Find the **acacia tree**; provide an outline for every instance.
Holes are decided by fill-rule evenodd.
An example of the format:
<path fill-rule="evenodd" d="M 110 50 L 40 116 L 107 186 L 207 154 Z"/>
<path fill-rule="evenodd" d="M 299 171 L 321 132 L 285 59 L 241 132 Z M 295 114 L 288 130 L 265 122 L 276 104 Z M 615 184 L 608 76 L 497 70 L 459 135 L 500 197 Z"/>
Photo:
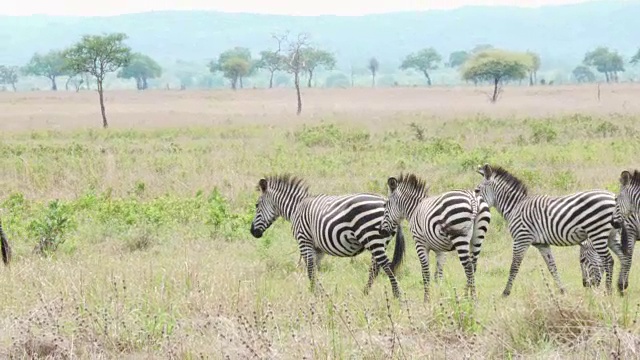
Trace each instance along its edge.
<path fill-rule="evenodd" d="M 29 62 L 23 69 L 23 73 L 27 75 L 42 76 L 48 78 L 51 82 L 51 90 L 57 91 L 56 77 L 69 75 L 67 69 L 66 62 L 61 51 L 53 50 L 43 55 L 36 53 L 34 54 Z"/>
<path fill-rule="evenodd" d="M 17 90 L 16 85 L 18 81 L 18 67 L 10 66 L 0 65 L 0 84 L 7 85 L 11 85 L 11 86 L 15 93 Z"/>
<path fill-rule="evenodd" d="M 300 115 L 302 110 L 302 101 L 300 87 L 300 73 L 306 69 L 305 60 L 303 56 L 303 51 L 309 47 L 309 35 L 306 33 L 299 33 L 295 39 L 287 41 L 288 42 L 287 63 L 287 71 L 294 75 L 294 84 L 297 96 L 297 115 Z"/>
<path fill-rule="evenodd" d="M 529 50 L 526 54 L 530 57 L 531 61 L 531 62 L 530 66 L 528 70 L 529 74 L 529 85 L 532 86 L 537 83 L 537 73 L 539 70 L 541 65 L 541 61 L 540 57 L 537 53 L 530 51 Z"/>
<path fill-rule="evenodd" d="M 307 72 L 308 78 L 308 88 L 312 87 L 312 80 L 314 72 L 317 68 L 321 67 L 325 69 L 330 70 L 334 68 L 336 63 L 336 59 L 330 52 L 316 48 L 312 48 L 307 46 L 301 50 L 301 56 L 303 57 L 305 64 L 304 70 Z"/>
<path fill-rule="evenodd" d="M 501 91 L 501 84 L 506 81 L 511 80 L 519 80 L 525 78 L 527 74 L 527 70 L 531 67 L 531 58 L 526 54 L 511 52 L 495 49 L 486 50 L 473 56 L 462 68 L 462 76 L 464 80 L 471 80 L 475 82 L 488 81 L 492 83 L 494 88 L 489 100 L 493 103 L 496 102 Z"/>
<path fill-rule="evenodd" d="M 438 68 L 438 64 L 442 61 L 441 57 L 434 48 L 430 47 L 419 51 L 419 52 L 410 54 L 405 58 L 400 67 L 400 69 L 405 70 L 410 69 L 414 69 L 423 73 L 427 80 L 428 86 L 431 86 L 432 84 L 429 72 Z"/>
<path fill-rule="evenodd" d="M 116 71 L 120 68 L 127 65 L 131 58 L 131 49 L 123 42 L 129 37 L 123 33 L 111 33 L 113 34 L 93 35 L 84 35 L 79 42 L 63 52 L 68 67 L 74 74 L 87 73 L 91 75 L 95 78 L 98 92 L 103 124 L 103 128 L 107 128 L 108 124 L 104 102 L 104 92 L 103 83 L 107 74 Z"/>
<path fill-rule="evenodd" d="M 450 54 L 448 63 L 451 68 L 458 68 L 464 64 L 468 59 L 470 55 L 469 54 L 468 52 L 461 50 L 463 51 L 455 51 Z"/>
<path fill-rule="evenodd" d="M 238 85 L 243 89 L 243 78 L 251 74 L 254 67 L 251 57 L 251 53 L 249 49 L 242 47 L 235 47 L 222 53 L 221 53 L 217 61 L 211 61 L 209 65 L 211 73 L 222 72 L 224 77 L 228 78 L 230 80 L 231 88 L 236 91 Z"/>
<path fill-rule="evenodd" d="M 129 79 L 136 79 L 136 86 L 138 90 L 146 90 L 148 87 L 148 79 L 152 79 L 160 77 L 162 74 L 162 69 L 158 63 L 149 56 L 139 53 L 134 53 L 131 57 L 130 62 L 120 70 L 117 76 L 120 78 Z"/>
<path fill-rule="evenodd" d="M 624 66 L 624 62 L 621 56 L 615 51 L 611 51 L 606 47 L 599 47 L 586 53 L 583 62 L 585 66 L 595 67 L 597 71 L 604 74 L 607 82 L 618 82 L 618 72 L 625 72 Z"/>
<path fill-rule="evenodd" d="M 277 50 L 274 51 L 270 50 L 265 50 L 260 52 L 260 58 L 256 64 L 256 68 L 264 69 L 270 72 L 269 85 L 270 90 L 273 86 L 273 80 L 275 72 L 283 70 L 286 66 L 287 59 L 282 53 L 283 49 L 282 48 L 283 43 L 286 39 L 287 33 L 281 35 L 273 34 L 272 37 L 276 40 L 278 45 Z"/>
<path fill-rule="evenodd" d="M 595 76 L 589 67 L 582 65 L 578 65 L 572 72 L 573 77 L 575 78 L 578 83 L 583 83 L 594 82 L 595 80 Z"/>
<path fill-rule="evenodd" d="M 376 75 L 379 69 L 379 64 L 378 60 L 374 57 L 373 57 L 369 60 L 368 67 L 369 71 L 371 72 L 372 78 L 372 87 L 375 87 L 376 81 Z"/>

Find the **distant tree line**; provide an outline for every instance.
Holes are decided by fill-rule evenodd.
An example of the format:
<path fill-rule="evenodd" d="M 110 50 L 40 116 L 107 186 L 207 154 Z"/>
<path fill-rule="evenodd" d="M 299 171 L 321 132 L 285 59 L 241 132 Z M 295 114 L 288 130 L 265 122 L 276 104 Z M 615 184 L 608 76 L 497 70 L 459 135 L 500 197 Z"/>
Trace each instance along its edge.
<path fill-rule="evenodd" d="M 98 35 L 85 35 L 75 44 L 69 48 L 34 54 L 26 65 L 20 67 L 0 65 L 0 88 L 17 90 L 17 85 L 20 75 L 47 78 L 52 91 L 59 90 L 59 78 L 66 78 L 65 89 L 79 91 L 83 88 L 89 89 L 93 82 L 99 95 L 100 106 L 104 127 L 108 127 L 103 93 L 105 77 L 112 72 L 118 78 L 134 81 L 137 89 L 142 91 L 148 89 L 150 80 L 160 78 L 163 73 L 162 67 L 153 59 L 145 54 L 134 52 L 124 43 L 128 36 L 124 32 Z M 259 52 L 256 58 L 247 47 L 235 47 L 222 52 L 215 59 L 208 62 L 207 67 L 211 74 L 220 74 L 233 90 L 245 88 L 245 80 L 261 72 L 268 74 L 268 88 L 274 88 L 277 73 L 283 73 L 292 77 L 296 93 L 299 114 L 302 110 L 301 81 L 309 88 L 313 87 L 317 71 L 329 71 L 336 68 L 336 56 L 329 50 L 313 45 L 308 34 L 302 33 L 294 36 L 287 32 L 273 35 L 274 46 Z M 517 52 L 494 48 L 491 44 L 480 44 L 469 50 L 458 50 L 449 54 L 447 61 L 432 47 L 426 47 L 404 56 L 398 69 L 402 71 L 417 73 L 425 79 L 427 86 L 433 85 L 432 73 L 442 67 L 458 70 L 461 80 L 475 85 L 492 84 L 492 92 L 488 95 L 492 102 L 497 101 L 505 83 L 528 81 L 529 86 L 553 84 L 537 77 L 542 63 L 540 56 L 533 51 Z M 596 82 L 595 71 L 602 74 L 607 82 L 618 82 L 620 73 L 625 72 L 625 61 L 619 53 L 606 47 L 598 47 L 586 53 L 582 62 L 570 72 L 576 83 Z M 376 57 L 372 57 L 361 67 L 371 75 L 371 86 L 375 88 L 381 65 Z M 325 80 L 327 85 L 353 86 L 355 70 L 352 64 L 351 71 L 351 81 L 345 74 L 335 74 Z M 181 90 L 193 84 L 192 75 L 186 72 L 179 75 Z M 640 64 L 640 49 L 628 60 L 631 65 Z"/>

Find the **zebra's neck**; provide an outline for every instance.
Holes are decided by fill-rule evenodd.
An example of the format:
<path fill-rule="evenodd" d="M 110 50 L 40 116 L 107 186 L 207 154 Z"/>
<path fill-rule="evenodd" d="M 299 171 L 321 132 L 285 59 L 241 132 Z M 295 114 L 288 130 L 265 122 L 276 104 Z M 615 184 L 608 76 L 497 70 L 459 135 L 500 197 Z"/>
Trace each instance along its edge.
<path fill-rule="evenodd" d="M 509 223 L 518 211 L 518 206 L 527 196 L 527 194 L 519 189 L 508 188 L 508 185 L 504 187 L 503 186 L 502 191 L 495 193 L 495 209 L 499 212 Z"/>
<path fill-rule="evenodd" d="M 305 192 L 291 192 L 287 193 L 282 193 L 275 197 L 276 204 L 279 210 L 280 214 L 285 220 L 290 221 L 294 213 L 303 199 L 309 195 Z"/>
<path fill-rule="evenodd" d="M 400 200 L 401 210 L 409 221 L 415 213 L 419 203 L 428 197 L 424 195 L 417 196 L 419 195 L 410 196 L 406 197 Z"/>

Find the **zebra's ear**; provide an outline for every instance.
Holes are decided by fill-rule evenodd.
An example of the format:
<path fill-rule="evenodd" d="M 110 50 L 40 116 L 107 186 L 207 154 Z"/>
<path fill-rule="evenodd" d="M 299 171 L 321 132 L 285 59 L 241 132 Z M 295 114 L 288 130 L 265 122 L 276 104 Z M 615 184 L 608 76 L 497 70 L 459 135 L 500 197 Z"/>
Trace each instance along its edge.
<path fill-rule="evenodd" d="M 487 179 L 489 179 L 490 178 L 492 174 L 492 170 L 491 166 L 487 163 L 484 164 L 484 165 L 479 168 L 478 172 L 482 175 Z"/>
<path fill-rule="evenodd" d="M 629 171 L 625 170 L 621 172 L 620 179 L 620 183 L 623 187 L 624 186 L 628 185 L 631 181 L 632 176 L 631 175 Z"/>
<path fill-rule="evenodd" d="M 259 187 L 262 192 L 266 192 L 267 188 L 267 180 L 263 178 L 259 180 Z"/>
<path fill-rule="evenodd" d="M 396 188 L 398 183 L 396 178 L 394 177 L 390 177 L 388 180 L 388 186 L 391 191 L 395 191 Z"/>

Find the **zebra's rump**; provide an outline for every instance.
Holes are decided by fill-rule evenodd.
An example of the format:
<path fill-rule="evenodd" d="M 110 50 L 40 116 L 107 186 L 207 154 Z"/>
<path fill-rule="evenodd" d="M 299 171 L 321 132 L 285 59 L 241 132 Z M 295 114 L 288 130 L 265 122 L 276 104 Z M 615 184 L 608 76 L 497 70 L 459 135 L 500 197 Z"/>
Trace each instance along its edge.
<path fill-rule="evenodd" d="M 350 257 L 361 253 L 364 249 L 364 245 L 371 241 L 378 241 L 384 238 L 379 233 L 379 225 L 383 218 L 385 198 L 370 194 L 349 194 L 347 195 L 319 195 L 304 200 L 300 205 L 298 215 L 306 225 L 316 247 L 333 256 Z M 381 241 L 382 245 L 389 241 Z"/>

